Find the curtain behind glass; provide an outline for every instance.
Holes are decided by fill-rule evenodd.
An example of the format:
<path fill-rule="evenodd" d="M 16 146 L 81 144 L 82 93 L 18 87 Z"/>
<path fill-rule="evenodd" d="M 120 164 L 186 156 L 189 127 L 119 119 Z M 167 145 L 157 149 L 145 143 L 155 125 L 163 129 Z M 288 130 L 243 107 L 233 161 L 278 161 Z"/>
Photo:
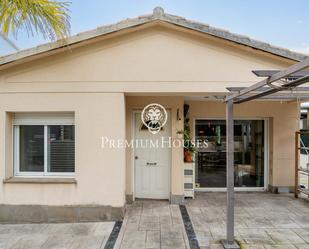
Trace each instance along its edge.
<path fill-rule="evenodd" d="M 19 129 L 19 149 L 20 159 L 19 157 L 20 165 L 20 172 L 44 172 L 44 126 L 29 126 L 21 125 Z"/>

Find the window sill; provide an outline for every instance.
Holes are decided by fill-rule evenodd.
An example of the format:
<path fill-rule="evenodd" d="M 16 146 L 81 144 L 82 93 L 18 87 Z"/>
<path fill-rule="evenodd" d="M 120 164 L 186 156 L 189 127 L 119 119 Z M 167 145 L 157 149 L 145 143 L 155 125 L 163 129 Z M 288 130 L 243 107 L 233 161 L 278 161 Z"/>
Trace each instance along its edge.
<path fill-rule="evenodd" d="M 3 183 L 22 183 L 41 184 L 77 184 L 77 183 L 76 179 L 72 178 L 54 178 L 48 177 L 50 178 L 44 177 L 12 177 L 3 180 Z"/>

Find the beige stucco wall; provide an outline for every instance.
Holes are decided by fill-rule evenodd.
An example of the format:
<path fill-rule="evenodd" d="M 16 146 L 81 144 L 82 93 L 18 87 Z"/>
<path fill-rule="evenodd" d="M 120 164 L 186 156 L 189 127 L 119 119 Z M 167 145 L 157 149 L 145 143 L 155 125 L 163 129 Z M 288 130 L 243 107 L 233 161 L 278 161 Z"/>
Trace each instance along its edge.
<path fill-rule="evenodd" d="M 107 136 L 121 139 L 125 139 L 125 102 L 124 95 L 119 93 L 100 93 L 58 94 L 50 93 L 48 94 L 1 94 L 0 103 L 0 126 L 1 138 L 11 138 L 12 128 L 9 121 L 10 117 L 7 112 L 51 112 L 71 111 L 75 113 L 75 134 L 76 132 L 75 151 L 75 178 L 78 184 L 41 184 L 1 183 L 4 179 L 10 177 L 12 170 L 4 170 L 13 168 L 11 157 L 11 148 L 9 145 L 5 147 L 5 140 L 8 144 L 10 140 L 0 139 L 0 164 L 1 168 L 0 175 L 0 203 L 5 204 L 32 204 L 55 205 L 110 205 L 116 207 L 124 206 L 125 198 L 125 149 L 101 149 L 101 136 Z M 108 108 L 112 105 L 114 109 Z"/>
<path fill-rule="evenodd" d="M 184 96 L 227 92 L 226 87 L 248 86 L 258 80 L 251 71 L 255 69 L 280 69 L 292 65 L 292 61 L 202 34 L 174 26 L 153 23 L 108 36 L 81 43 L 59 53 L 51 53 L 45 57 L 5 69 L 0 71 L 0 130 L 1 134 L 0 145 L 0 176 L 2 180 L 12 169 L 12 150 L 8 145 L 11 140 L 9 112 L 26 111 L 74 111 L 76 127 L 76 173 L 77 185 L 49 184 L 0 184 L 0 202 L 14 204 L 46 204 L 53 205 L 76 204 L 107 204 L 115 206 L 123 205 L 125 188 L 127 194 L 133 193 L 131 155 L 124 150 L 101 150 L 99 138 L 103 135 L 114 136 L 118 138 L 130 138 L 131 110 L 144 108 L 145 104 L 154 101 L 161 103 L 172 110 L 172 122 L 176 122 L 175 110 L 182 109 Z M 273 117 L 273 144 L 274 174 L 271 180 L 274 184 L 291 185 L 290 164 L 294 153 L 290 146 L 296 126 L 296 115 L 295 104 L 275 103 L 251 104 L 254 108 L 244 109 L 247 104 L 237 107 L 236 114 L 254 116 Z M 182 150 L 174 150 L 172 158 L 172 194 L 183 194 L 182 163 Z M 196 109 L 196 115 L 212 116 L 224 114 L 224 109 L 219 103 L 198 103 L 192 103 L 191 113 Z M 173 125 L 173 137 L 177 128 L 182 128 L 181 122 Z M 282 167 L 288 171 L 281 172 Z M 127 97 L 125 105 L 124 93 Z M 164 95 L 169 97 L 153 97 Z"/>
<path fill-rule="evenodd" d="M 269 167 L 269 184 L 276 186 L 293 186 L 294 182 L 295 152 L 294 153 L 295 141 L 295 131 L 299 129 L 298 110 L 298 102 L 284 102 L 274 101 L 270 102 L 264 101 L 255 101 L 236 105 L 235 104 L 234 111 L 235 119 L 240 118 L 244 118 L 248 119 L 253 118 L 265 118 L 269 119 Z M 225 119 L 225 104 L 218 102 L 207 102 L 195 101 L 197 102 L 188 101 L 190 108 L 189 114 L 192 127 L 193 128 L 194 119 L 201 118 L 220 118 Z"/>

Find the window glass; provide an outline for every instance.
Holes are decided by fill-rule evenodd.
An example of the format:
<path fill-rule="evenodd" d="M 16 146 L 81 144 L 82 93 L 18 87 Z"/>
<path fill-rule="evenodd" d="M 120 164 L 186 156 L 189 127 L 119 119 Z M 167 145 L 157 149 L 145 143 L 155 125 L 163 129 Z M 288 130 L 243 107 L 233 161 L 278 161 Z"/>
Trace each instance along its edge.
<path fill-rule="evenodd" d="M 264 182 L 264 120 L 234 120 L 234 179 L 235 187 L 264 187 Z M 226 187 L 226 127 L 225 120 L 196 120 L 195 135 L 197 139 L 207 141 L 208 147 L 199 149 L 198 148 L 197 155 L 195 176 L 197 187 L 218 188 Z"/>
<path fill-rule="evenodd" d="M 20 171 L 25 172 L 44 172 L 44 126 L 30 126 L 20 125 L 19 128 L 19 153 Z"/>
<path fill-rule="evenodd" d="M 42 175 L 50 173 L 70 173 L 75 172 L 75 136 L 74 125 L 14 125 L 14 134 L 15 138 L 14 143 L 14 161 L 16 174 L 22 174 L 24 173 L 28 175 L 32 172 L 36 175 Z"/>
<path fill-rule="evenodd" d="M 48 142 L 47 147 L 48 145 L 47 154 L 47 172 L 74 172 L 74 164 L 75 166 L 74 157 L 75 152 L 74 147 L 75 147 L 74 142 L 74 126 L 70 125 L 53 125 L 48 127 Z"/>

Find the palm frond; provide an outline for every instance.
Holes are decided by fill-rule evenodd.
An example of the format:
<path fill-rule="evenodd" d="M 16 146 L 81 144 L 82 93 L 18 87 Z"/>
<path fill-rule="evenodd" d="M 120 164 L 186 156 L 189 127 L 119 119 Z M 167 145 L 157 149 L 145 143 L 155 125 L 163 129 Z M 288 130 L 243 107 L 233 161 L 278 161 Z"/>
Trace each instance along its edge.
<path fill-rule="evenodd" d="M 17 38 L 17 31 L 24 29 L 28 35 L 34 35 L 34 33 L 41 33 L 43 37 L 51 40 L 62 39 L 68 36 L 70 31 L 69 15 L 68 14 L 69 10 L 68 7 L 70 3 L 68 2 L 62 2 L 51 0 L 0 0 L 0 27 L 3 34 L 7 36 L 10 31 Z"/>

